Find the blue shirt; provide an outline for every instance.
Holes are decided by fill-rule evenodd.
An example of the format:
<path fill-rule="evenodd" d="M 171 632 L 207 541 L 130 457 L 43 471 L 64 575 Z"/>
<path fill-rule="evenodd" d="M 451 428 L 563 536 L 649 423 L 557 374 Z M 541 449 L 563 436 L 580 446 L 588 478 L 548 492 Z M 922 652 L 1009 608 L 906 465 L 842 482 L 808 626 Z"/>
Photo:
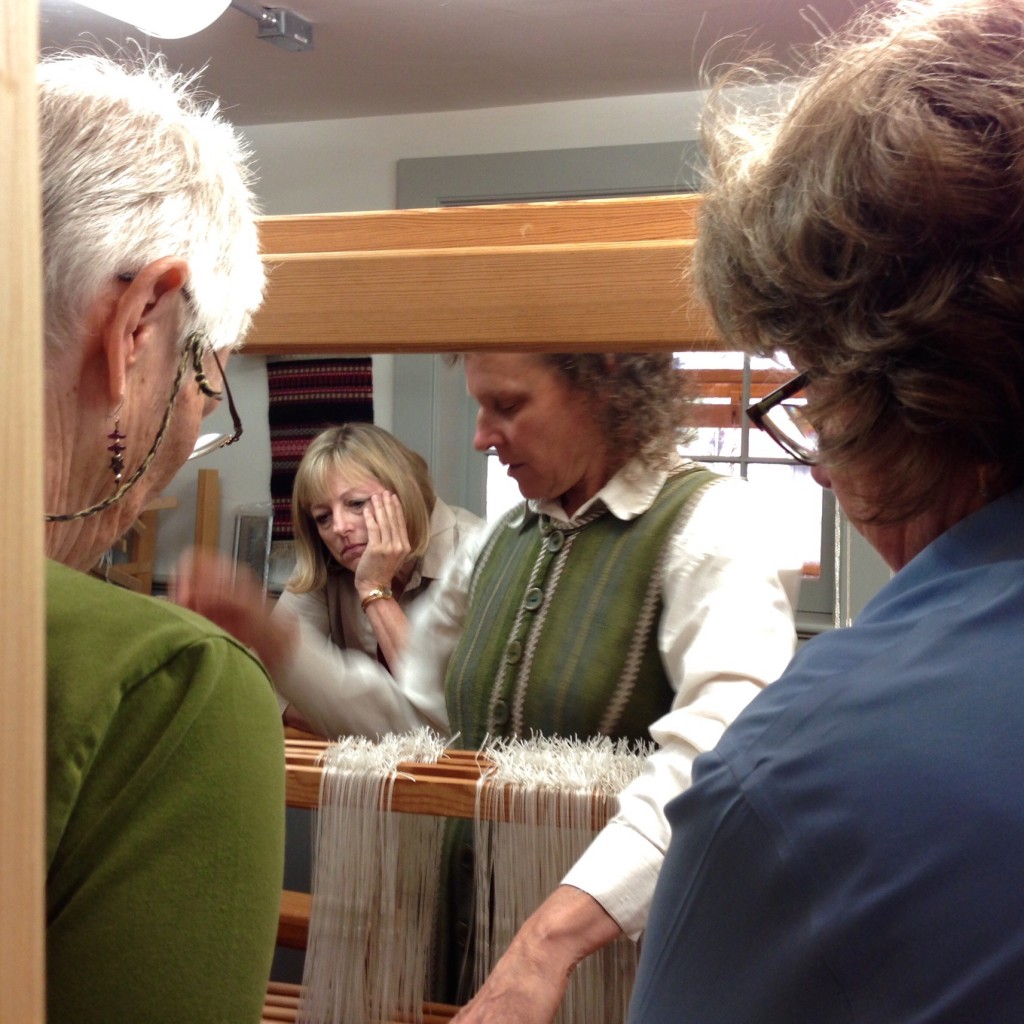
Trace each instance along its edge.
<path fill-rule="evenodd" d="M 1015 491 L 954 526 L 916 557 L 875 597 L 852 627 L 815 638 L 798 654 L 781 678 L 755 699 L 713 750 L 696 760 L 693 787 L 667 806 L 673 837 L 656 891 L 630 1014 L 631 1024 L 736 1022 L 898 1024 L 1018 1024 L 1024 1017 L 1024 594 L 1024 490 Z"/>

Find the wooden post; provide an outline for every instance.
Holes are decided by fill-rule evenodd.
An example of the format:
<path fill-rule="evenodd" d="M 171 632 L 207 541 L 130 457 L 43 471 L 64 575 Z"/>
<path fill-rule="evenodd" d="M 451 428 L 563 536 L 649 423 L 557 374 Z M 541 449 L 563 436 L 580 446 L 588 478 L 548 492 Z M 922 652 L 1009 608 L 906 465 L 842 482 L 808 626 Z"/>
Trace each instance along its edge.
<path fill-rule="evenodd" d="M 218 471 L 214 469 L 202 469 L 198 471 L 194 542 L 196 549 L 216 550 L 219 542 L 220 512 L 220 503 L 221 497 Z"/>
<path fill-rule="evenodd" d="M 0 465 L 3 482 L 0 495 L 2 589 L 0 595 L 0 849 L 0 1021 L 22 1024 L 43 1024 L 45 1014 L 44 933 L 45 901 L 44 847 L 45 759 L 43 513 L 42 462 L 46 435 L 42 427 L 41 296 L 37 114 L 34 69 L 38 44 L 38 5 L 36 0 L 0 0 L 0 109 L 0 335 L 4 348 L 4 371 L 0 376 Z"/>

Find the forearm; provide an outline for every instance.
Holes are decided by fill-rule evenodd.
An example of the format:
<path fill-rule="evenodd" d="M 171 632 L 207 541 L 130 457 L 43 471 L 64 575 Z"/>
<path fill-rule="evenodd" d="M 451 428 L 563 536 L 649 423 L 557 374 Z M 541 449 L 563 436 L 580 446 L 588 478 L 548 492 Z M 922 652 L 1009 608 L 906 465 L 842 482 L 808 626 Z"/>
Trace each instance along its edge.
<path fill-rule="evenodd" d="M 377 599 L 366 605 L 365 612 L 373 629 L 383 656 L 389 669 L 394 673 L 408 647 L 409 629 L 409 621 L 399 602 L 393 599 Z"/>
<path fill-rule="evenodd" d="M 458 1024 L 548 1024 L 557 1012 L 573 970 L 585 957 L 613 941 L 623 933 L 618 925 L 590 895 L 569 885 L 562 885 L 552 893 L 526 921 L 475 997 L 455 1018 Z"/>
<path fill-rule="evenodd" d="M 245 642 L 257 653 L 271 677 L 274 681 L 284 672 L 285 668 L 292 660 L 300 642 L 300 632 L 297 620 L 291 615 L 265 615 L 258 624 L 259 628 L 252 629 L 251 634 Z"/>
<path fill-rule="evenodd" d="M 432 690 L 421 703 L 410 699 L 396 680 L 377 660 L 359 651 L 341 649 L 315 630 L 303 623 L 298 646 L 292 659 L 274 680 L 277 690 L 318 733 L 331 737 L 342 735 L 380 736 L 390 732 L 404 732 L 426 725 L 445 733 L 443 692 Z"/>
<path fill-rule="evenodd" d="M 510 948 L 519 946 L 518 952 L 523 958 L 555 967 L 567 978 L 573 968 L 584 958 L 621 935 L 622 931 L 616 922 L 591 895 L 571 885 L 560 885 L 526 921 Z"/>

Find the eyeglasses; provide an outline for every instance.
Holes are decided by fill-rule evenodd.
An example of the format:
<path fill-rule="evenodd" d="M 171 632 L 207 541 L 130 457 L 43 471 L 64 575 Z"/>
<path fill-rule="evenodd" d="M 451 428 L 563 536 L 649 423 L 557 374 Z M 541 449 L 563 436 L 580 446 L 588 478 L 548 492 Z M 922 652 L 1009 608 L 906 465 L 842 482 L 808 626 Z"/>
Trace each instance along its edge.
<path fill-rule="evenodd" d="M 230 434 L 209 433 L 199 436 L 187 461 L 202 457 L 238 441 L 243 431 L 240 417 L 235 406 L 225 372 L 215 350 L 209 350 L 219 371 L 223 388 L 223 393 L 212 387 L 205 373 L 203 365 L 202 336 L 197 333 L 190 337 L 192 360 L 196 381 L 203 394 L 218 401 L 226 397 L 234 431 Z"/>
<path fill-rule="evenodd" d="M 754 425 L 768 434 L 779 446 L 800 463 L 807 465 L 815 465 L 818 455 L 818 433 L 805 414 L 806 401 L 800 394 L 806 387 L 810 378 L 808 373 L 804 372 L 796 376 L 747 409 L 747 416 Z"/>
<path fill-rule="evenodd" d="M 214 349 L 210 350 L 219 372 L 224 389 L 223 393 L 214 388 L 209 382 L 202 363 L 205 340 L 204 335 L 198 331 L 193 333 L 186 339 L 185 357 L 175 383 L 172 404 L 179 385 L 181 372 L 187 364 L 187 358 L 191 358 L 197 384 L 204 395 L 219 401 L 226 395 L 234 432 L 230 434 L 209 433 L 199 436 L 187 461 L 202 457 L 236 442 L 242 435 L 242 426 L 223 367 Z M 130 273 L 118 273 L 118 280 L 129 284 L 136 276 Z M 192 297 L 186 285 L 181 289 L 185 302 L 192 303 Z"/>
<path fill-rule="evenodd" d="M 126 479 L 120 482 L 112 495 L 101 501 L 73 513 L 47 513 L 43 516 L 47 522 L 65 522 L 85 518 L 103 511 L 118 502 L 137 482 L 147 470 L 158 452 L 170 423 L 177 396 L 190 361 L 200 390 L 207 396 L 220 401 L 225 393 L 233 423 L 232 435 L 209 434 L 199 438 L 189 458 L 193 459 L 235 442 L 242 435 L 242 427 L 223 368 L 215 351 L 211 352 L 220 372 L 224 388 L 224 394 L 212 387 L 205 373 L 202 362 L 206 342 L 202 333 L 197 331 L 189 335 L 185 343 L 172 386 L 170 397 L 152 444 L 135 471 Z"/>

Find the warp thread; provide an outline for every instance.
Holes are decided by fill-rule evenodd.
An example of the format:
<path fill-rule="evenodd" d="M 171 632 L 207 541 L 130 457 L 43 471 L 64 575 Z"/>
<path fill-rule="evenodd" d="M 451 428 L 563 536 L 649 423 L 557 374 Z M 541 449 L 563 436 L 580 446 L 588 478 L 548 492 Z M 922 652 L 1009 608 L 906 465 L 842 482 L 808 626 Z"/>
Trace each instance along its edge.
<path fill-rule="evenodd" d="M 324 770 L 315 828 L 313 898 L 298 1024 L 366 1024 L 371 1021 L 421 1021 L 430 968 L 445 819 L 431 815 L 386 812 L 400 763 L 436 764 L 448 743 L 428 729 L 375 741 L 353 736 L 329 745 L 321 760 Z M 477 785 L 474 830 L 477 905 L 474 980 L 480 985 L 526 918 L 558 884 L 616 808 L 618 793 L 640 773 L 651 748 L 601 737 L 585 740 L 536 737 L 525 740 L 488 740 L 481 751 L 488 763 Z M 585 960 L 574 973 L 556 1022 L 560 1024 L 624 1023 L 638 957 L 637 945 L 624 937 Z"/>

